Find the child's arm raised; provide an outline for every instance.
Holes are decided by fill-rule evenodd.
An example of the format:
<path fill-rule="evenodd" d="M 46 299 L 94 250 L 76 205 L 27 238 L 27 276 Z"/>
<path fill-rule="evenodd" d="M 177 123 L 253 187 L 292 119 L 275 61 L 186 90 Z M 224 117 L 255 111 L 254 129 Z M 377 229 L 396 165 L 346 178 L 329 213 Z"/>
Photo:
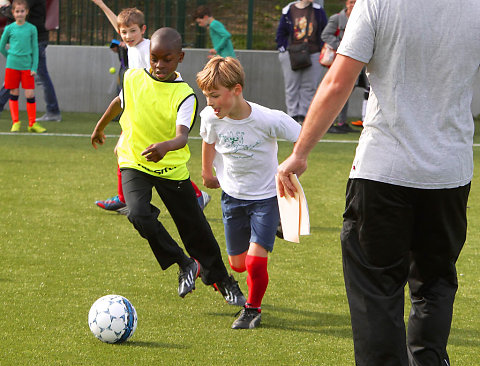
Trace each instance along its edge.
<path fill-rule="evenodd" d="M 221 187 L 217 178 L 217 177 L 213 175 L 213 162 L 216 153 L 215 148 L 215 143 L 211 144 L 207 144 L 204 140 L 202 143 L 202 173 L 203 183 L 205 187 L 213 189 Z"/>
<path fill-rule="evenodd" d="M 153 144 L 147 147 L 142 153 L 143 156 L 145 156 L 146 160 L 156 162 L 160 161 L 168 152 L 180 149 L 184 147 L 188 143 L 188 138 L 189 128 L 183 125 L 176 125 L 176 137 L 170 140 L 165 141 L 158 143 Z"/>
<path fill-rule="evenodd" d="M 104 130 L 110 121 L 119 114 L 122 110 L 121 102 L 120 97 L 117 96 L 111 103 L 103 115 L 98 122 L 91 136 L 91 141 L 92 145 L 95 149 L 97 148 L 96 144 L 104 145 L 103 144 L 106 138 L 104 132 Z"/>
<path fill-rule="evenodd" d="M 105 14 L 117 33 L 119 33 L 118 25 L 117 20 L 117 15 L 101 0 L 92 0 L 92 2 L 96 4 Z"/>

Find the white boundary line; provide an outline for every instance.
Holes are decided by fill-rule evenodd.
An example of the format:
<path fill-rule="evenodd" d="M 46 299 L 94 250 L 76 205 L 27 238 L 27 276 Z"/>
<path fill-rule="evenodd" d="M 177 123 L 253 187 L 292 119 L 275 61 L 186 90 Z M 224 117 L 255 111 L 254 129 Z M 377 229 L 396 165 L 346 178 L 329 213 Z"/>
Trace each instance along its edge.
<path fill-rule="evenodd" d="M 89 134 L 79 134 L 57 133 L 44 133 L 38 134 L 34 133 L 10 132 L 0 132 L 0 136 L 44 136 L 67 137 L 81 137 L 88 138 L 92 136 Z M 354 144 L 358 144 L 358 140 L 333 140 L 323 139 L 318 142 L 329 143 Z M 192 136 L 188 139 L 198 140 L 202 138 L 198 136 Z M 107 135 L 105 136 L 111 138 L 115 137 L 119 137 L 121 135 Z M 480 147 L 480 144 L 473 144 L 473 147 Z M 287 141 L 282 139 L 278 139 L 278 141 Z"/>

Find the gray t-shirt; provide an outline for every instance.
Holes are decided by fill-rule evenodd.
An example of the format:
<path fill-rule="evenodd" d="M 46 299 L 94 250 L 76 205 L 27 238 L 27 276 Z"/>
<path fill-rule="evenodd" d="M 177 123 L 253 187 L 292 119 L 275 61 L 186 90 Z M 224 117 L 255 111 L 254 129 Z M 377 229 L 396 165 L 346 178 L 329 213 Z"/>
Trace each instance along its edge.
<path fill-rule="evenodd" d="M 480 66 L 480 0 L 414 0 L 357 0 L 342 41 L 338 49 L 338 53 L 366 63 L 371 89 L 364 125 L 349 178 L 363 178 L 402 186 L 429 189 L 461 187 L 471 181 L 473 173 L 473 158 L 472 147 L 474 127 L 471 111 L 473 83 Z"/>

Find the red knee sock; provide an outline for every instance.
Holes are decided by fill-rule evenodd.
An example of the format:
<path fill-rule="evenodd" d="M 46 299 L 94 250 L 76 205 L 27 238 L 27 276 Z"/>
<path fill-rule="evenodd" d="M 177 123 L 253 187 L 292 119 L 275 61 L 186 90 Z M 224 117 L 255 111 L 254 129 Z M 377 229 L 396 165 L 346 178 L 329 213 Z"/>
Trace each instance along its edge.
<path fill-rule="evenodd" d="M 202 194 L 198 187 L 197 186 L 192 180 L 191 182 L 193 188 L 194 188 L 196 195 L 196 196 L 198 199 L 201 195 L 202 197 Z"/>
<path fill-rule="evenodd" d="M 267 288 L 269 279 L 267 268 L 268 257 L 262 257 L 247 255 L 245 261 L 247 272 L 248 297 L 247 302 L 248 306 L 259 308 L 261 307 L 261 303 Z"/>
<path fill-rule="evenodd" d="M 33 126 L 34 123 L 35 125 L 36 119 L 36 105 L 35 98 L 28 98 L 27 101 L 26 106 L 29 124 L 29 127 Z"/>
<path fill-rule="evenodd" d="M 119 200 L 124 203 L 125 203 L 125 199 L 123 193 L 123 189 L 122 184 L 120 167 L 118 166 L 117 172 L 118 184 L 118 188 L 117 188 Z"/>
<path fill-rule="evenodd" d="M 16 96 L 16 99 L 11 96 L 9 102 L 9 106 L 12 119 L 13 123 L 15 123 L 19 121 L 19 111 L 18 100 L 18 96 Z"/>

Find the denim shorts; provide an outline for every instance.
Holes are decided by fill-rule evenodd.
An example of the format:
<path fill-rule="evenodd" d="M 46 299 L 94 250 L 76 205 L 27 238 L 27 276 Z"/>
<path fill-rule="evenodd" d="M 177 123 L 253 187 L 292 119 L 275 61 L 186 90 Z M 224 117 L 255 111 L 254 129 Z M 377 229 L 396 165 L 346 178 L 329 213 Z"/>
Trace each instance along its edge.
<path fill-rule="evenodd" d="M 227 251 L 228 255 L 232 256 L 241 254 L 247 251 L 251 242 L 255 242 L 269 252 L 272 252 L 276 233 L 280 218 L 278 206 L 277 197 L 273 197 L 259 200 L 244 200 L 234 198 L 222 191 L 221 203 Z"/>

